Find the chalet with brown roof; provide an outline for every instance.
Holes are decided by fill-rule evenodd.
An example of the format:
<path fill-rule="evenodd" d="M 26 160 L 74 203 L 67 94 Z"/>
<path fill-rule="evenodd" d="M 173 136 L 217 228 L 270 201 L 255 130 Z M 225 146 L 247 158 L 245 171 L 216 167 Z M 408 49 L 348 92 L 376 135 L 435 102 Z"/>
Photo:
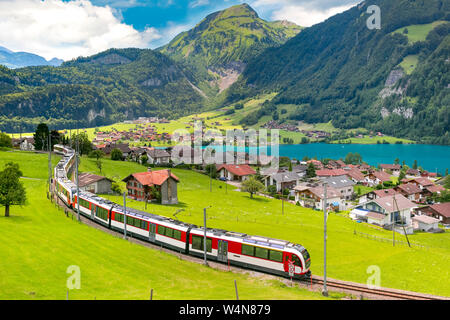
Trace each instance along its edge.
<path fill-rule="evenodd" d="M 391 181 L 390 179 L 390 175 L 383 171 L 372 171 L 374 172 L 370 172 L 365 178 L 365 180 L 367 184 L 372 186 L 376 185 L 381 184 L 384 182 Z"/>
<path fill-rule="evenodd" d="M 381 170 L 388 173 L 390 172 L 394 175 L 398 176 L 400 172 L 401 168 L 401 165 L 397 164 L 380 164 L 380 166 Z"/>
<path fill-rule="evenodd" d="M 357 169 L 351 169 L 349 170 L 345 170 L 347 176 L 352 179 L 355 183 L 364 183 L 365 181 L 365 176 Z"/>
<path fill-rule="evenodd" d="M 445 224 L 450 224 L 450 202 L 446 202 L 446 203 L 435 204 L 430 206 L 422 207 L 415 210 L 417 214 L 422 215 L 426 215 L 438 219 L 440 223 Z"/>
<path fill-rule="evenodd" d="M 362 205 L 362 208 L 369 211 L 367 215 L 368 223 L 372 223 L 381 226 L 387 226 L 393 223 L 401 223 L 407 226 L 411 226 L 411 211 L 418 206 L 400 194 L 393 195 L 375 199 L 367 202 Z M 408 234 L 412 232 L 412 230 L 407 230 Z"/>
<path fill-rule="evenodd" d="M 298 202 L 301 206 L 309 208 L 313 208 L 319 210 L 323 210 L 324 194 L 324 187 L 316 184 L 317 185 L 299 185 L 294 188 L 295 198 L 296 203 Z M 335 210 L 340 210 L 343 206 L 340 192 L 333 187 L 327 186 L 327 207 L 330 207 Z"/>
<path fill-rule="evenodd" d="M 346 171 L 342 169 L 323 169 L 321 170 L 317 170 L 316 172 L 316 176 L 319 177 L 332 177 L 346 175 Z"/>
<path fill-rule="evenodd" d="M 418 178 L 417 178 L 410 180 L 410 183 L 412 183 L 416 185 L 422 190 L 426 189 L 424 188 L 426 187 L 434 185 L 432 184 L 434 183 L 430 180 L 424 177 L 420 177 Z"/>
<path fill-rule="evenodd" d="M 177 183 L 179 182 L 179 178 L 172 173 L 170 169 L 164 170 L 152 171 L 149 167 L 148 172 L 136 173 L 130 175 L 122 180 L 127 183 L 128 197 L 142 201 L 155 199 L 154 189 L 160 193 L 161 197 L 161 204 L 178 204 L 177 189 Z"/>
<path fill-rule="evenodd" d="M 395 187 L 396 192 L 397 191 L 407 198 L 412 201 L 419 201 L 421 197 L 422 190 L 415 184 L 411 183 L 406 183 L 408 184 L 400 184 L 399 186 Z"/>
<path fill-rule="evenodd" d="M 223 164 L 221 165 L 217 165 L 217 173 L 218 171 L 221 178 L 226 177 L 228 180 L 233 181 L 245 181 L 251 176 L 256 174 L 256 171 L 246 164 L 236 165 L 227 164 Z"/>

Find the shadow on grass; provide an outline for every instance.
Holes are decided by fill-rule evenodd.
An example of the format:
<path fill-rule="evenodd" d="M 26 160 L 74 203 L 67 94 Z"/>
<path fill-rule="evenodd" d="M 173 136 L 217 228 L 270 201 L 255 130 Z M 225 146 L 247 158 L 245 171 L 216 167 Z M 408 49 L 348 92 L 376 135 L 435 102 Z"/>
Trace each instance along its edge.
<path fill-rule="evenodd" d="M 270 200 L 266 198 L 262 197 L 255 196 L 254 195 L 252 199 L 248 194 L 248 196 L 244 196 L 244 198 L 245 198 L 252 201 L 259 202 L 270 202 Z"/>
<path fill-rule="evenodd" d="M 10 215 L 9 217 L 5 217 L 4 212 L 0 211 L 0 219 L 3 221 L 13 221 L 16 223 L 26 223 L 32 220 L 29 216 L 27 216 L 15 215 L 10 213 Z"/>

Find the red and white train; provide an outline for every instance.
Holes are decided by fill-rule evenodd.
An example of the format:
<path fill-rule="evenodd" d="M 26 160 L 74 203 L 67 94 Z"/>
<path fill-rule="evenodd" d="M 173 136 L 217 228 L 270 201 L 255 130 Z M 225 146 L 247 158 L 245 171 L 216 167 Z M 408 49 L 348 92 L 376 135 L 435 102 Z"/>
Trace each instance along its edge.
<path fill-rule="evenodd" d="M 124 207 L 91 193 L 80 191 L 78 196 L 76 192 L 76 185 L 67 177 L 75 161 L 75 151 L 69 147 L 55 144 L 54 152 L 64 156 L 55 168 L 55 189 L 59 198 L 73 209 L 77 209 L 79 200 L 80 214 L 110 229 L 124 233 L 125 226 L 128 234 L 136 238 L 172 249 L 182 253 L 204 258 L 204 228 L 165 217 L 129 208 L 124 213 Z M 290 277 L 290 271 L 294 278 L 305 278 L 311 275 L 310 268 L 311 260 L 308 252 L 303 246 L 286 241 L 222 230 L 206 228 L 206 239 L 207 259 L 286 277 Z M 126 227 L 124 220 L 126 215 Z"/>

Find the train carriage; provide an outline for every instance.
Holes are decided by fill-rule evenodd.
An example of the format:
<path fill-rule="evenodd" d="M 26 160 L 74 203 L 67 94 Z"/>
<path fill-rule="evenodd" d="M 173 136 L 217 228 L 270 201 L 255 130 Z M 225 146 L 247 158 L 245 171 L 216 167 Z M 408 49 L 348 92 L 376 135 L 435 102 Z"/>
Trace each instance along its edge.
<path fill-rule="evenodd" d="M 181 252 L 195 256 L 204 257 L 204 229 L 191 224 L 130 208 L 126 208 L 126 214 L 123 207 L 108 200 L 91 193 L 79 191 L 79 202 L 80 214 L 108 228 L 120 232 L 124 231 L 124 220 L 126 215 L 127 235 Z M 303 246 L 286 241 L 250 235 L 218 229 L 206 229 L 206 247 L 208 259 L 268 273 L 289 277 L 289 266 L 294 265 L 294 278 L 301 278 L 310 275 L 311 260 L 308 252 Z M 55 152 L 64 156 L 55 168 L 55 188 L 57 195 L 70 207 L 76 210 L 78 198 L 76 192 L 76 185 L 66 177 L 72 171 L 75 160 L 75 153 L 73 149 L 60 145 L 55 145 Z"/>

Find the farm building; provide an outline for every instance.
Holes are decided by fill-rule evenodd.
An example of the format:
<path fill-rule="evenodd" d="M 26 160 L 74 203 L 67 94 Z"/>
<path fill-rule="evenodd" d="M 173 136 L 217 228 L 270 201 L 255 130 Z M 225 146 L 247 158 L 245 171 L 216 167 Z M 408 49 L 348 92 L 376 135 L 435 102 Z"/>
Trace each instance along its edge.
<path fill-rule="evenodd" d="M 155 195 L 153 191 L 155 190 L 159 192 L 161 196 L 161 204 L 178 204 L 177 189 L 177 183 L 179 182 L 179 178 L 172 173 L 170 169 L 153 171 L 149 168 L 147 172 L 132 174 L 122 180 L 127 183 L 128 197 L 142 201 L 155 199 Z"/>
<path fill-rule="evenodd" d="M 430 231 L 439 230 L 438 223 L 439 225 L 439 220 L 429 216 L 423 215 L 418 215 L 420 216 L 415 216 L 412 218 L 412 222 L 414 230 L 419 230 L 428 232 Z"/>
<path fill-rule="evenodd" d="M 93 174 L 87 173 L 83 173 L 79 175 L 79 188 L 83 191 L 90 192 L 96 194 L 106 194 L 111 193 L 112 181 L 111 179 Z"/>

